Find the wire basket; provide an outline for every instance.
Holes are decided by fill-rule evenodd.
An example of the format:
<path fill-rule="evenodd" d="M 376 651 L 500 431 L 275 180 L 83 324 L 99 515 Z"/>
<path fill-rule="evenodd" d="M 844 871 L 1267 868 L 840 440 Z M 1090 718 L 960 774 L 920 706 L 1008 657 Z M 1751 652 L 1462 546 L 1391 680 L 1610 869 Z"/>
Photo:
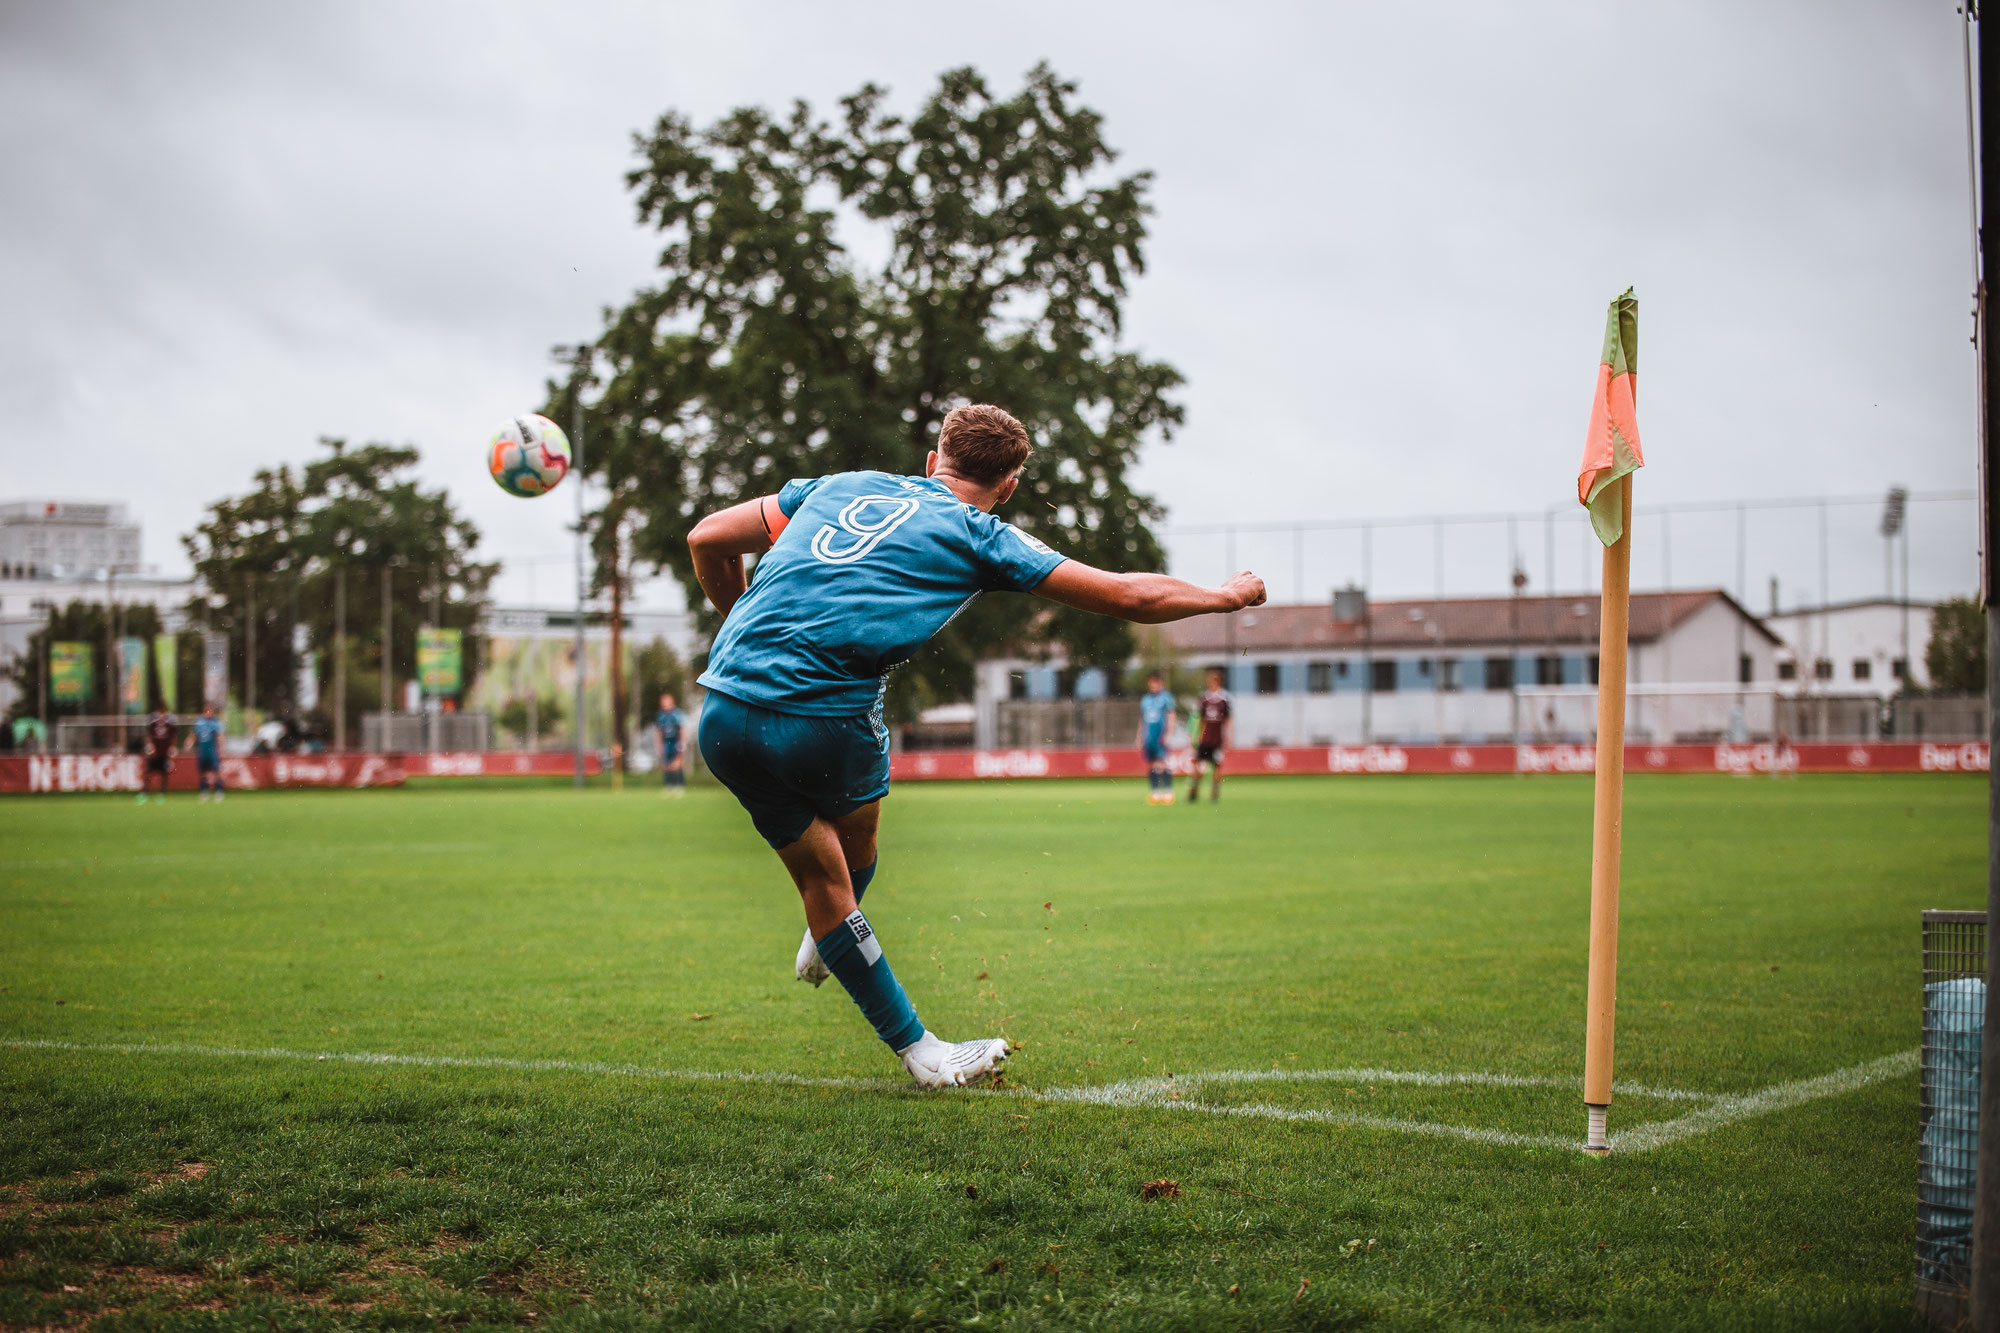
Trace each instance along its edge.
<path fill-rule="evenodd" d="M 1918 1307 L 1949 1324 L 1961 1317 L 1968 1278 L 1976 1181 L 1981 1047 L 1985 1016 L 1986 912 L 1929 910 L 1923 913 L 1923 1010 L 1920 1119 L 1921 1129 L 1915 1284 Z"/>

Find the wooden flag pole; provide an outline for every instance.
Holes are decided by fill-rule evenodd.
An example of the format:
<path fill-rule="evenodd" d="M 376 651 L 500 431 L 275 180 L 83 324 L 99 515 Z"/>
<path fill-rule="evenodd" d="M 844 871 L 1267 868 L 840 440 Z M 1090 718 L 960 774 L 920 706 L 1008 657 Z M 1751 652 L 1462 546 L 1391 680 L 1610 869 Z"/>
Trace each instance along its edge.
<path fill-rule="evenodd" d="M 1623 524 L 1621 537 L 1603 552 L 1593 835 L 1584 1099 L 1588 1115 L 1586 1151 L 1600 1156 L 1609 1152 L 1605 1121 L 1612 1094 L 1627 680 L 1633 477 L 1628 473 L 1617 481 Z"/>

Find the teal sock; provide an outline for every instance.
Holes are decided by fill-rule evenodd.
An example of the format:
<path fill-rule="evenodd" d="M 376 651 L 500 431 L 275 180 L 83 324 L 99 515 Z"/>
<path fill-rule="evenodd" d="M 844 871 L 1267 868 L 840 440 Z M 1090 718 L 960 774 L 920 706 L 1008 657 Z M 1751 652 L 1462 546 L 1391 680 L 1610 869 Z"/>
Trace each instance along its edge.
<path fill-rule="evenodd" d="M 851 884 L 857 907 L 861 902 L 867 888 L 872 881 L 879 863 L 879 856 L 877 861 L 859 869 L 850 871 Z"/>
<path fill-rule="evenodd" d="M 865 918 L 858 909 L 816 943 L 821 960 L 844 987 L 880 1037 L 893 1051 L 900 1051 L 920 1040 L 925 1030 L 905 992 L 895 976 Z"/>

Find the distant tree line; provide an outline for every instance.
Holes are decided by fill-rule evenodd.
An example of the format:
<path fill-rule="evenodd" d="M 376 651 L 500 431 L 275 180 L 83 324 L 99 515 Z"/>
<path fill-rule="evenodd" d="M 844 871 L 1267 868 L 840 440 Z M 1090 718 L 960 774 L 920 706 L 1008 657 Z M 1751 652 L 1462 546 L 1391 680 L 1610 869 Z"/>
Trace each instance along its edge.
<path fill-rule="evenodd" d="M 458 513 L 444 490 L 425 491 L 409 475 L 420 457 L 414 448 L 373 443 L 356 448 L 331 437 L 320 442 L 325 453 L 296 471 L 289 466 L 257 471 L 251 491 L 213 503 L 194 532 L 182 538 L 200 589 L 186 608 L 193 623 L 229 637 L 231 678 L 244 702 L 266 714 L 290 713 L 299 663 L 294 628 L 320 657 L 320 708 L 304 722 L 330 732 L 336 709 L 343 709 L 350 741 L 355 741 L 360 713 L 394 705 L 380 690 L 385 652 L 395 690 L 414 673 L 417 630 L 428 625 L 462 630 L 468 681 L 481 663 L 478 633 L 497 566 L 473 559 L 478 530 Z M 255 652 L 255 697 L 248 697 L 250 653 Z M 335 681 L 344 681 L 344 698 L 334 699 Z"/>

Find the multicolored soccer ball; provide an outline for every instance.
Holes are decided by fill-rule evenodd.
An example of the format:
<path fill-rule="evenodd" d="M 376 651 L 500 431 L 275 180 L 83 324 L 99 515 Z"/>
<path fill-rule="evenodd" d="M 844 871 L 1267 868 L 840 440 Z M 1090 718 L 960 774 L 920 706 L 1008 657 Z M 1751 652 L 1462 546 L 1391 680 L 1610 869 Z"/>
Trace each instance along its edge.
<path fill-rule="evenodd" d="M 543 415 L 529 414 L 509 420 L 493 435 L 489 447 L 489 470 L 496 483 L 511 495 L 528 498 L 546 494 L 560 483 L 571 468 L 571 446 L 561 427 Z"/>

